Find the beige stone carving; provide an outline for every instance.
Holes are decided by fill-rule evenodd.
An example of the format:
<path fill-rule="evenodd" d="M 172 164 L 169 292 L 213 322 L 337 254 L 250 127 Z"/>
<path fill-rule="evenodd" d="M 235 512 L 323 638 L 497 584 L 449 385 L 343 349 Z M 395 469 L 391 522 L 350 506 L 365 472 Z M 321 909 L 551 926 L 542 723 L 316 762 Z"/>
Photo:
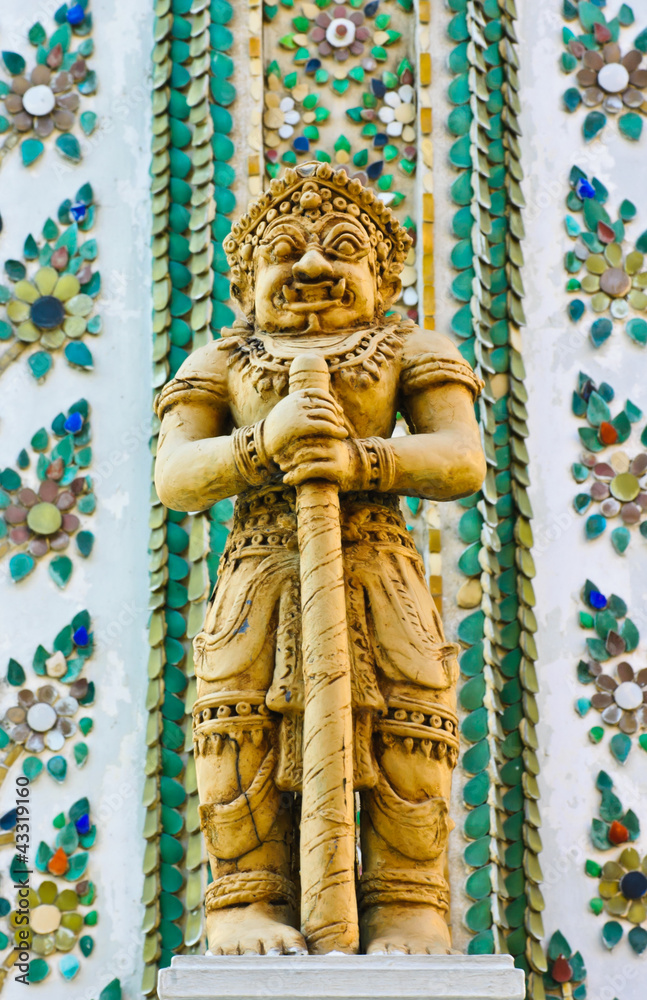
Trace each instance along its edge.
<path fill-rule="evenodd" d="M 194 709 L 194 738 L 202 823 L 213 877 L 205 898 L 209 948 L 214 954 L 364 952 L 444 953 L 450 948 L 446 864 L 451 776 L 458 754 L 456 645 L 448 643 L 425 581 L 423 565 L 400 512 L 401 495 L 443 500 L 469 495 L 480 487 L 485 469 L 473 405 L 482 385 L 448 339 L 386 312 L 399 294 L 399 277 L 411 240 L 374 193 L 325 164 L 306 164 L 277 178 L 234 227 L 225 247 L 232 270 L 232 290 L 247 317 L 189 358 L 157 399 L 162 423 L 155 481 L 162 502 L 176 510 L 202 510 L 224 497 L 237 496 L 233 525 L 203 628 L 194 641 L 198 694 Z M 391 438 L 399 412 L 406 418 L 411 434 Z M 359 791 L 361 851 L 356 850 L 355 798 Z"/>

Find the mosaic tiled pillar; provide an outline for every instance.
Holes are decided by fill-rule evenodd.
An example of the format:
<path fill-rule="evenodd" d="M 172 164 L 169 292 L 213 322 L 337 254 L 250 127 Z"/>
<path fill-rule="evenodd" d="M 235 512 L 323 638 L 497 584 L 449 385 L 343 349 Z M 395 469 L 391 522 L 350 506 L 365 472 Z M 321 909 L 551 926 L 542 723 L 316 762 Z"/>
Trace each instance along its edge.
<path fill-rule="evenodd" d="M 474 955 L 508 950 L 529 976 L 544 970 L 541 880 L 537 772 L 537 690 L 532 546 L 531 508 L 528 496 L 527 416 L 520 329 L 526 323 L 522 305 L 523 227 L 518 113 L 520 109 L 514 1 L 465 3 L 453 0 L 447 31 L 452 41 L 449 130 L 454 139 L 448 157 L 457 174 L 451 192 L 454 203 L 452 265 L 458 272 L 451 289 L 460 306 L 451 323 L 462 352 L 486 381 L 478 409 L 488 470 L 482 491 L 459 503 L 465 509 L 457 528 L 465 547 L 458 565 L 466 580 L 456 596 L 460 607 L 475 609 L 460 622 L 457 636 L 466 648 L 461 658 L 462 686 L 459 697 L 465 715 L 461 733 L 467 745 L 460 764 L 466 777 L 462 795 L 468 811 L 463 831 L 467 842 L 463 860 L 471 870 L 464 887 L 471 904 L 464 919 L 473 936 L 467 950 Z"/>
<path fill-rule="evenodd" d="M 244 51 L 249 29 L 243 14 L 226 1 L 162 0 L 156 4 L 153 113 L 154 308 L 153 387 L 157 392 L 176 371 L 191 351 L 218 336 L 221 327 L 232 323 L 235 316 L 229 304 L 228 268 L 222 245 L 230 229 L 238 194 L 245 191 L 249 151 L 239 152 L 235 169 L 236 142 L 248 129 L 236 112 L 238 74 L 234 57 Z M 143 994 L 155 995 L 158 969 L 169 964 L 174 953 L 203 949 L 203 895 L 209 877 L 199 824 L 197 788 L 192 745 L 191 712 L 196 691 L 190 642 L 202 624 L 207 596 L 214 581 L 218 558 L 224 546 L 232 504 L 217 504 L 210 515 L 167 512 L 153 490 L 151 513 L 151 603 L 147 757 L 144 902 L 146 906 Z"/>

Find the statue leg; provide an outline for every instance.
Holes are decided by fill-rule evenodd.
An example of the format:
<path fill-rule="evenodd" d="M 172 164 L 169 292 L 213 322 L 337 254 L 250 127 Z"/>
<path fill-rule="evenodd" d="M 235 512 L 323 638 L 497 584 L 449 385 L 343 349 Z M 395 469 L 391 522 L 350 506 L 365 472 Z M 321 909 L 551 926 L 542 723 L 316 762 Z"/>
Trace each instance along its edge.
<path fill-rule="evenodd" d="M 379 771 L 377 785 L 362 794 L 361 830 L 362 872 L 359 889 L 360 919 L 363 953 L 401 952 L 415 954 L 450 952 L 451 940 L 447 920 L 449 889 L 445 876 L 447 841 L 452 824 L 449 818 L 449 800 L 452 770 L 457 758 L 456 714 L 445 706 L 430 703 L 431 692 L 425 691 L 424 701 L 411 692 L 404 698 L 389 700 L 388 715 L 377 723 L 374 744 Z"/>
<path fill-rule="evenodd" d="M 308 953 L 298 927 L 298 891 L 294 878 L 292 851 L 292 794 L 279 791 L 275 784 L 279 718 L 266 708 L 264 691 L 240 690 L 242 677 L 236 692 L 200 682 L 194 712 L 194 735 L 201 822 L 214 881 L 207 888 L 205 902 L 209 948 L 213 954 L 278 953 Z"/>

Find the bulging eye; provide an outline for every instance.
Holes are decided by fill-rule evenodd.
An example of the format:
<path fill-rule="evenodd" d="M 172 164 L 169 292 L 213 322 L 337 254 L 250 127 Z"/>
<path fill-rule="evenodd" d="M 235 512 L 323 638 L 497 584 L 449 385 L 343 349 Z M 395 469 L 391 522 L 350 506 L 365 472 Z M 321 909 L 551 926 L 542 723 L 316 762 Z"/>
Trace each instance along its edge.
<path fill-rule="evenodd" d="M 286 239 L 280 239 L 273 245 L 272 250 L 275 257 L 286 257 L 290 255 L 294 252 L 294 248 L 291 242 Z"/>
<path fill-rule="evenodd" d="M 346 239 L 339 242 L 335 245 L 335 249 L 338 253 L 349 256 L 356 252 L 357 248 L 352 241 Z"/>

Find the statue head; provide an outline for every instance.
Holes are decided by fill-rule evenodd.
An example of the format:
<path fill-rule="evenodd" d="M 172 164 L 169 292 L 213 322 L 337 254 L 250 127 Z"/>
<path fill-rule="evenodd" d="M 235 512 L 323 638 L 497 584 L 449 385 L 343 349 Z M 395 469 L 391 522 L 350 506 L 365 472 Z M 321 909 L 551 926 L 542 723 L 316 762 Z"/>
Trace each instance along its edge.
<path fill-rule="evenodd" d="M 232 293 L 238 300 L 247 318 L 263 331 L 284 333 L 325 332 L 369 326 L 379 321 L 400 292 L 400 274 L 412 241 L 388 207 L 370 190 L 341 170 L 335 171 L 326 163 L 306 163 L 271 181 L 269 189 L 248 207 L 248 211 L 233 227 L 223 246 L 232 270 Z"/>

